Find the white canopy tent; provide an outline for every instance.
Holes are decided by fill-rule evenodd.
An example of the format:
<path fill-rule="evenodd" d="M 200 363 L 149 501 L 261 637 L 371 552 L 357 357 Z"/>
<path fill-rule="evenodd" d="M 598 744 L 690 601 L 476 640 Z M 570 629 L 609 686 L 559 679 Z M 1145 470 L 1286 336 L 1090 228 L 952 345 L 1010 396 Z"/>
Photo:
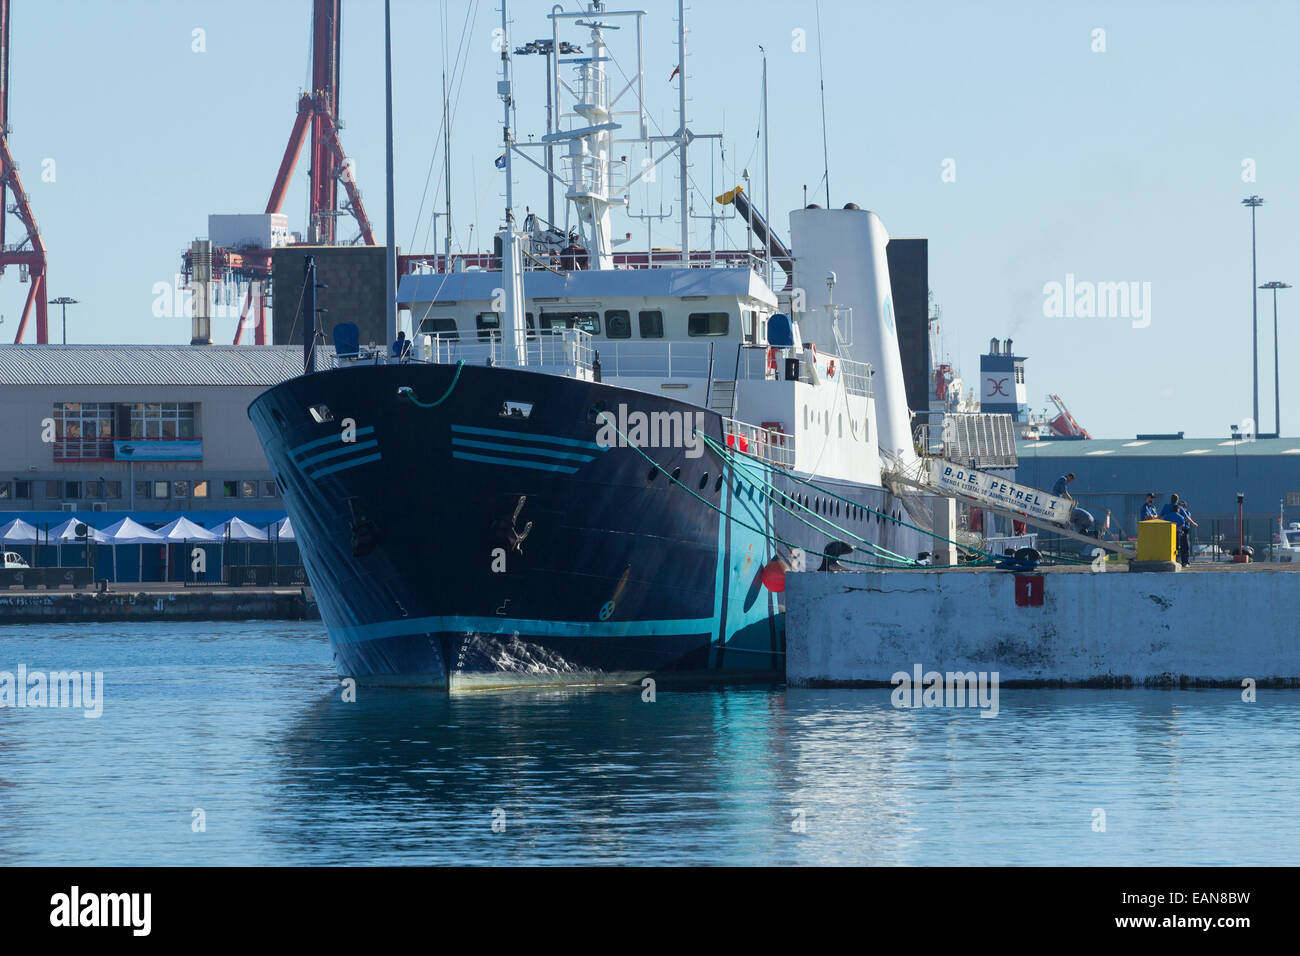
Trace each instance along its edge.
<path fill-rule="evenodd" d="M 83 519 L 73 516 L 55 527 L 48 532 L 48 540 L 59 544 L 79 541 L 77 534 L 77 526 L 83 524 L 87 526 L 87 539 L 93 539 L 97 543 L 106 544 L 110 543 L 107 534 L 96 529 Z"/>
<path fill-rule="evenodd" d="M 222 535 L 201 526 L 187 518 L 183 516 L 176 519 L 157 531 L 163 538 L 166 544 L 183 544 L 191 542 L 203 542 L 222 543 Z M 169 578 L 170 561 L 169 560 L 167 574 Z"/>
<path fill-rule="evenodd" d="M 269 527 L 259 528 L 237 517 L 233 517 L 221 526 L 221 534 L 231 542 L 266 543 L 270 540 Z"/>
<path fill-rule="evenodd" d="M 147 528 L 128 516 L 107 527 L 103 532 L 109 544 L 114 545 L 114 571 L 116 571 L 116 545 L 127 545 L 164 544 L 165 540 L 162 535 Z M 143 579 L 143 547 L 140 548 L 138 563 L 138 581 Z"/>
<path fill-rule="evenodd" d="M 36 527 L 20 519 L 14 519 L 0 526 L 0 542 L 11 544 L 36 544 L 40 534 Z"/>
<path fill-rule="evenodd" d="M 277 539 L 281 541 L 296 541 L 296 537 L 291 522 L 290 518 L 287 516 L 275 526 L 278 528 Z"/>
<path fill-rule="evenodd" d="M 161 528 L 156 533 L 170 542 L 207 541 L 217 541 L 221 539 L 221 535 L 205 528 L 185 517 L 180 517 Z"/>
<path fill-rule="evenodd" d="M 14 519 L 0 526 L 0 551 L 5 550 L 3 545 L 28 545 L 31 549 L 31 564 L 35 566 L 35 547 L 39 539 L 39 530 L 34 526 L 20 519 Z"/>

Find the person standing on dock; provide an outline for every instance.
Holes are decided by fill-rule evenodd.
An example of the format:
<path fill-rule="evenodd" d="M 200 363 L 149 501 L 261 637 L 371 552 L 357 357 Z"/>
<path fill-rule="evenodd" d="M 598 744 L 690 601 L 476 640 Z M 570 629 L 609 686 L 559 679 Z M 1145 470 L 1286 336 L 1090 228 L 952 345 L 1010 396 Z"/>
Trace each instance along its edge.
<path fill-rule="evenodd" d="M 1058 497 L 1073 501 L 1073 499 L 1068 490 L 1068 484 L 1073 481 L 1076 477 L 1074 473 L 1070 472 L 1058 478 L 1052 488 L 1052 494 Z"/>
<path fill-rule="evenodd" d="M 1184 498 L 1179 501 L 1179 511 L 1186 523 L 1183 538 L 1183 555 L 1182 559 L 1184 566 L 1189 565 L 1191 560 L 1191 538 L 1198 524 L 1193 520 L 1187 500 Z"/>
<path fill-rule="evenodd" d="M 1149 492 L 1146 496 L 1146 500 L 1140 515 L 1140 521 L 1154 520 L 1158 520 L 1159 516 L 1155 506 L 1155 492 Z"/>
<path fill-rule="evenodd" d="M 1177 546 L 1177 551 L 1180 561 L 1185 567 L 1188 562 L 1184 559 L 1187 555 L 1187 520 L 1184 516 L 1179 504 L 1179 495 L 1174 493 L 1167 504 L 1163 507 L 1159 515 L 1159 519 L 1171 522 L 1176 526 Z"/>

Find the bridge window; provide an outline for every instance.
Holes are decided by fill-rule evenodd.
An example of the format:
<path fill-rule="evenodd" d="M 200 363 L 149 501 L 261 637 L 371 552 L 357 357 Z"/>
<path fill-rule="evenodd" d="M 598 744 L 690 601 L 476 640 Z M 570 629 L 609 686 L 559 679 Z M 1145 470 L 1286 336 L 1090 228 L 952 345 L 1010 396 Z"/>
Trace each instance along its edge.
<path fill-rule="evenodd" d="M 600 320 L 599 313 L 593 312 L 542 312 L 540 320 L 542 330 L 554 330 L 577 329 L 592 335 L 600 335 Z"/>
<path fill-rule="evenodd" d="M 416 334 L 430 334 L 436 336 L 440 336 L 445 340 L 459 340 L 459 335 L 456 320 L 452 318 L 428 318 L 421 321 Z"/>
<path fill-rule="evenodd" d="M 478 338 L 483 341 L 487 341 L 500 332 L 500 314 L 493 312 L 484 312 L 476 315 L 476 326 L 478 330 Z"/>
<path fill-rule="evenodd" d="M 639 311 L 638 317 L 639 323 L 639 334 L 642 339 L 664 337 L 663 314 L 658 310 Z"/>
<path fill-rule="evenodd" d="M 607 337 L 613 339 L 627 339 L 631 337 L 631 331 L 630 312 L 626 310 L 606 310 L 605 315 Z"/>
<path fill-rule="evenodd" d="M 688 336 L 726 336 L 729 328 L 729 312 L 704 312 L 702 313 L 690 313 L 688 319 Z"/>

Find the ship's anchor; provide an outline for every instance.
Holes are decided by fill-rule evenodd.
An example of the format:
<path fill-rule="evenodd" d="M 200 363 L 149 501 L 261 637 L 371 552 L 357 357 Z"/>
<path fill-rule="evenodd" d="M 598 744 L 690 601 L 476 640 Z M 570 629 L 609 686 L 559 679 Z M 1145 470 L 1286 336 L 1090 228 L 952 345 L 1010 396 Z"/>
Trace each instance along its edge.
<path fill-rule="evenodd" d="M 533 529 L 533 521 L 527 522 L 522 531 L 516 528 L 516 523 L 525 505 L 527 496 L 522 495 L 517 498 L 513 512 L 508 518 L 500 517 L 493 520 L 492 527 L 503 542 L 515 553 L 522 554 L 522 545 Z"/>
<path fill-rule="evenodd" d="M 363 557 L 368 555 L 376 548 L 378 536 L 377 527 L 361 512 L 357 498 L 349 498 L 348 502 L 352 515 L 350 528 L 352 536 L 352 552 L 354 557 Z"/>

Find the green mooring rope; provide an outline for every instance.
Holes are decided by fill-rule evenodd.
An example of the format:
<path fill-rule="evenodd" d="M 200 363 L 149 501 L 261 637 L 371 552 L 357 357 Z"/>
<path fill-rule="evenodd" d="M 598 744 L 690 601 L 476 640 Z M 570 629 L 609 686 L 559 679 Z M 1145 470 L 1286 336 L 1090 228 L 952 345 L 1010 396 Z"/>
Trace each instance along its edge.
<path fill-rule="evenodd" d="M 597 414 L 597 420 L 607 423 L 623 439 L 626 446 L 634 450 L 657 470 L 667 476 L 671 481 L 707 507 L 742 527 L 755 533 L 770 541 L 785 545 L 787 548 L 804 550 L 808 553 L 830 560 L 866 567 L 896 569 L 898 565 L 873 563 L 854 560 L 843 556 L 836 556 L 821 552 L 810 552 L 774 534 L 744 522 L 738 517 L 723 511 L 711 502 L 697 494 L 651 458 L 635 444 L 629 441 L 624 433 L 619 430 L 611 413 L 603 411 Z"/>
<path fill-rule="evenodd" d="M 432 403 L 422 402 L 415 394 L 414 390 L 407 386 L 402 387 L 398 392 L 404 392 L 407 398 L 416 406 L 427 409 L 436 407 L 445 401 L 452 393 L 458 382 L 465 360 L 458 361 L 455 373 L 451 382 L 442 396 Z"/>

